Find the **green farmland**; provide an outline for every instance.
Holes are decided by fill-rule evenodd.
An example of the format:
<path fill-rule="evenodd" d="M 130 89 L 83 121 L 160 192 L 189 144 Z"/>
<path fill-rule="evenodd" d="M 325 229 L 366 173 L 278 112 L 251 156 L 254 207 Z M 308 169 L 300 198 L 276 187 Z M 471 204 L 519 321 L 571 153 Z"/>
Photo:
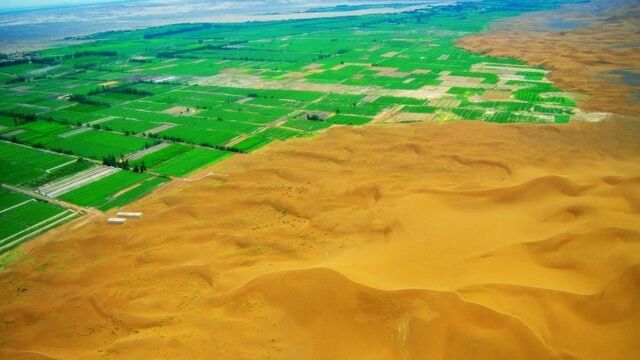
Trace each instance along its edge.
<path fill-rule="evenodd" d="M 2 188 L 0 188 L 0 254 L 1 254 L 17 246 L 25 240 L 35 235 L 71 219 L 77 215 L 75 212 L 56 205 L 41 201 L 35 199 L 25 195 Z"/>
<path fill-rule="evenodd" d="M 184 177 L 231 156 L 242 156 L 274 143 L 310 136 L 334 126 L 354 126 L 429 121 L 434 122 L 468 120 L 502 123 L 525 122 L 547 124 L 568 123 L 577 110 L 572 95 L 555 86 L 547 77 L 548 70 L 511 59 L 472 53 L 454 45 L 458 39 L 486 29 L 490 22 L 531 10 L 547 9 L 569 1 L 546 0 L 533 2 L 488 0 L 409 11 L 405 13 L 235 24 L 179 24 L 145 29 L 89 35 L 81 44 L 42 50 L 0 62 L 0 182 L 78 207 L 107 211 L 137 200 L 173 178 Z M 4 214 L 1 237 L 16 236 L 69 210 L 34 200 Z M 2 194 L 7 203 L 16 195 Z"/>
<path fill-rule="evenodd" d="M 127 171 L 119 171 L 119 172 L 74 190 L 63 195 L 60 198 L 65 201 L 87 207 L 93 207 L 103 210 L 107 210 L 116 206 L 125 204 L 141 197 L 166 181 L 165 179 L 151 176 L 147 174 L 138 173 Z M 122 198 L 128 200 L 123 202 Z M 144 191 L 139 190 L 144 188 Z"/>
<path fill-rule="evenodd" d="M 69 165 L 75 160 L 69 156 L 42 151 L 10 143 L 0 142 L 0 165 L 3 169 L 0 175 L 0 182 L 12 185 L 21 185 L 45 176 L 52 169 L 60 168 Z"/>

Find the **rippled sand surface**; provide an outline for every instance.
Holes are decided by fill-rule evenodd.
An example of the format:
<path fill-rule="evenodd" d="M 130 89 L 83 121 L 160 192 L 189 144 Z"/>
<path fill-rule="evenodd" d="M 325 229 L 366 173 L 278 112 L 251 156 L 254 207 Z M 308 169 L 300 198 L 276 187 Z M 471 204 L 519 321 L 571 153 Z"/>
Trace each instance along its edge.
<path fill-rule="evenodd" d="M 312 139 L 302 139 L 275 145 L 251 155 L 233 158 L 206 170 L 229 176 L 214 176 L 191 182 L 175 182 L 128 209 L 144 212 L 144 217 L 121 226 L 105 225 L 106 216 L 81 220 L 35 240 L 22 249 L 27 254 L 0 274 L 0 358 L 23 359 L 495 359 L 638 359 L 640 353 L 640 123 L 635 118 L 615 115 L 600 123 L 576 122 L 564 126 L 534 125 L 502 125 L 474 122 L 400 124 L 334 128 Z M 559 66 L 553 76 L 571 81 L 576 74 Z M 610 109 L 583 103 L 600 112 Z"/>

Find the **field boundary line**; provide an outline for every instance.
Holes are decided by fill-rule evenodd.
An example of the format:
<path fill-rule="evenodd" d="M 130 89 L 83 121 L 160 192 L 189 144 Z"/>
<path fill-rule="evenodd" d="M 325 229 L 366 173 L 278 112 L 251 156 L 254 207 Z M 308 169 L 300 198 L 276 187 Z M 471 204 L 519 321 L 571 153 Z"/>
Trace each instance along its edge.
<path fill-rule="evenodd" d="M 49 169 L 45 170 L 48 173 L 59 168 L 66 166 L 73 163 L 77 161 L 77 160 L 73 159 L 75 160 L 70 160 L 69 162 L 59 165 Z"/>
<path fill-rule="evenodd" d="M 0 213 L 3 213 L 11 210 L 26 204 L 33 201 L 37 201 L 36 200 L 32 198 L 32 199 L 27 200 L 21 203 L 17 204 L 5 209 L 0 210 Z"/>
<path fill-rule="evenodd" d="M 77 156 L 63 153 L 50 150 L 41 148 L 38 148 L 24 144 L 13 142 L 3 138 L 0 138 L 0 142 L 1 141 L 5 143 L 14 145 L 42 152 L 56 155 L 69 157 L 75 159 L 79 158 Z"/>
<path fill-rule="evenodd" d="M 2 183 L 0 186 L 9 190 L 23 194 L 28 196 L 45 202 L 54 204 L 64 208 L 83 213 L 95 213 L 96 210 L 89 208 L 84 207 L 77 205 L 44 195 L 34 191 L 26 190 L 22 188 Z"/>
<path fill-rule="evenodd" d="M 11 239 L 22 234 L 23 233 L 32 229 L 32 228 L 40 226 L 61 216 L 63 216 L 69 212 L 73 212 L 74 214 L 76 213 L 69 209 L 64 209 L 64 210 L 57 214 L 53 216 L 35 224 L 24 229 L 14 234 L 9 236 L 2 239 L 0 239 L 0 243 Z"/>
<path fill-rule="evenodd" d="M 65 222 L 77 216 L 79 214 L 71 209 L 66 209 L 62 214 L 72 212 L 66 216 L 38 229 L 11 242 L 0 247 L 0 254 L 6 249 L 10 248 L 16 244 L 18 244 L 25 240 L 38 234 L 48 230 L 59 225 L 60 223 Z M 0 240 L 1 242 L 9 238 L 7 238 Z M 47 219 L 50 220 L 54 218 L 54 217 Z"/>

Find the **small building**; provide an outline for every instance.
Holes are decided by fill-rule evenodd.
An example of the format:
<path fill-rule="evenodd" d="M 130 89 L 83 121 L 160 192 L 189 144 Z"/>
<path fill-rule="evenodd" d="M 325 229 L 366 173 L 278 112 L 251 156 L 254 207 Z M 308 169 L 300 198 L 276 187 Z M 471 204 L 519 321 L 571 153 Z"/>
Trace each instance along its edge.
<path fill-rule="evenodd" d="M 143 214 L 141 213 L 143 212 L 118 212 L 117 215 L 118 217 L 123 218 L 141 218 Z"/>
<path fill-rule="evenodd" d="M 116 217 L 111 217 L 113 218 L 109 218 L 107 221 L 108 224 L 121 225 L 125 223 L 126 222 L 126 218 Z"/>

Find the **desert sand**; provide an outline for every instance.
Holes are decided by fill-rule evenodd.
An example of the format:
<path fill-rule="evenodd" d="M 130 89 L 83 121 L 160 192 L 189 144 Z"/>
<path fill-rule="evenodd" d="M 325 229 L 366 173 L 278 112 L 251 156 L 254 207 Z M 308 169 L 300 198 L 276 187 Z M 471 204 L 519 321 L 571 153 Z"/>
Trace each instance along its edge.
<path fill-rule="evenodd" d="M 637 116 L 640 111 L 640 86 L 636 78 L 632 84 L 624 81 L 624 77 L 614 72 L 621 70 L 628 70 L 640 75 L 640 47 L 638 43 L 640 24 L 640 3 L 636 0 L 596 0 L 586 4 L 567 5 L 555 10 L 535 13 L 507 19 L 493 23 L 491 32 L 464 38 L 457 44 L 472 51 L 487 53 L 493 55 L 519 58 L 531 64 L 540 65 L 551 70 L 550 79 L 561 88 L 574 91 L 580 94 L 592 94 L 587 98 L 580 98 L 582 108 L 586 110 L 610 112 L 632 116 Z M 579 27 L 573 30 L 564 30 L 553 28 L 565 24 Z"/>
<path fill-rule="evenodd" d="M 0 358 L 25 359 L 635 359 L 640 357 L 640 124 L 636 118 L 614 115 L 599 123 L 577 121 L 563 126 L 519 124 L 503 125 L 475 122 L 399 124 L 333 128 L 315 138 L 279 143 L 247 156 L 237 156 L 193 176 L 194 182 L 175 182 L 126 209 L 145 213 L 144 217 L 121 226 L 105 225 L 107 215 L 82 219 L 35 240 L 20 249 L 25 255 L 0 274 Z M 572 72 L 559 66 L 553 76 L 573 78 Z M 209 171 L 222 175 L 200 178 Z"/>

